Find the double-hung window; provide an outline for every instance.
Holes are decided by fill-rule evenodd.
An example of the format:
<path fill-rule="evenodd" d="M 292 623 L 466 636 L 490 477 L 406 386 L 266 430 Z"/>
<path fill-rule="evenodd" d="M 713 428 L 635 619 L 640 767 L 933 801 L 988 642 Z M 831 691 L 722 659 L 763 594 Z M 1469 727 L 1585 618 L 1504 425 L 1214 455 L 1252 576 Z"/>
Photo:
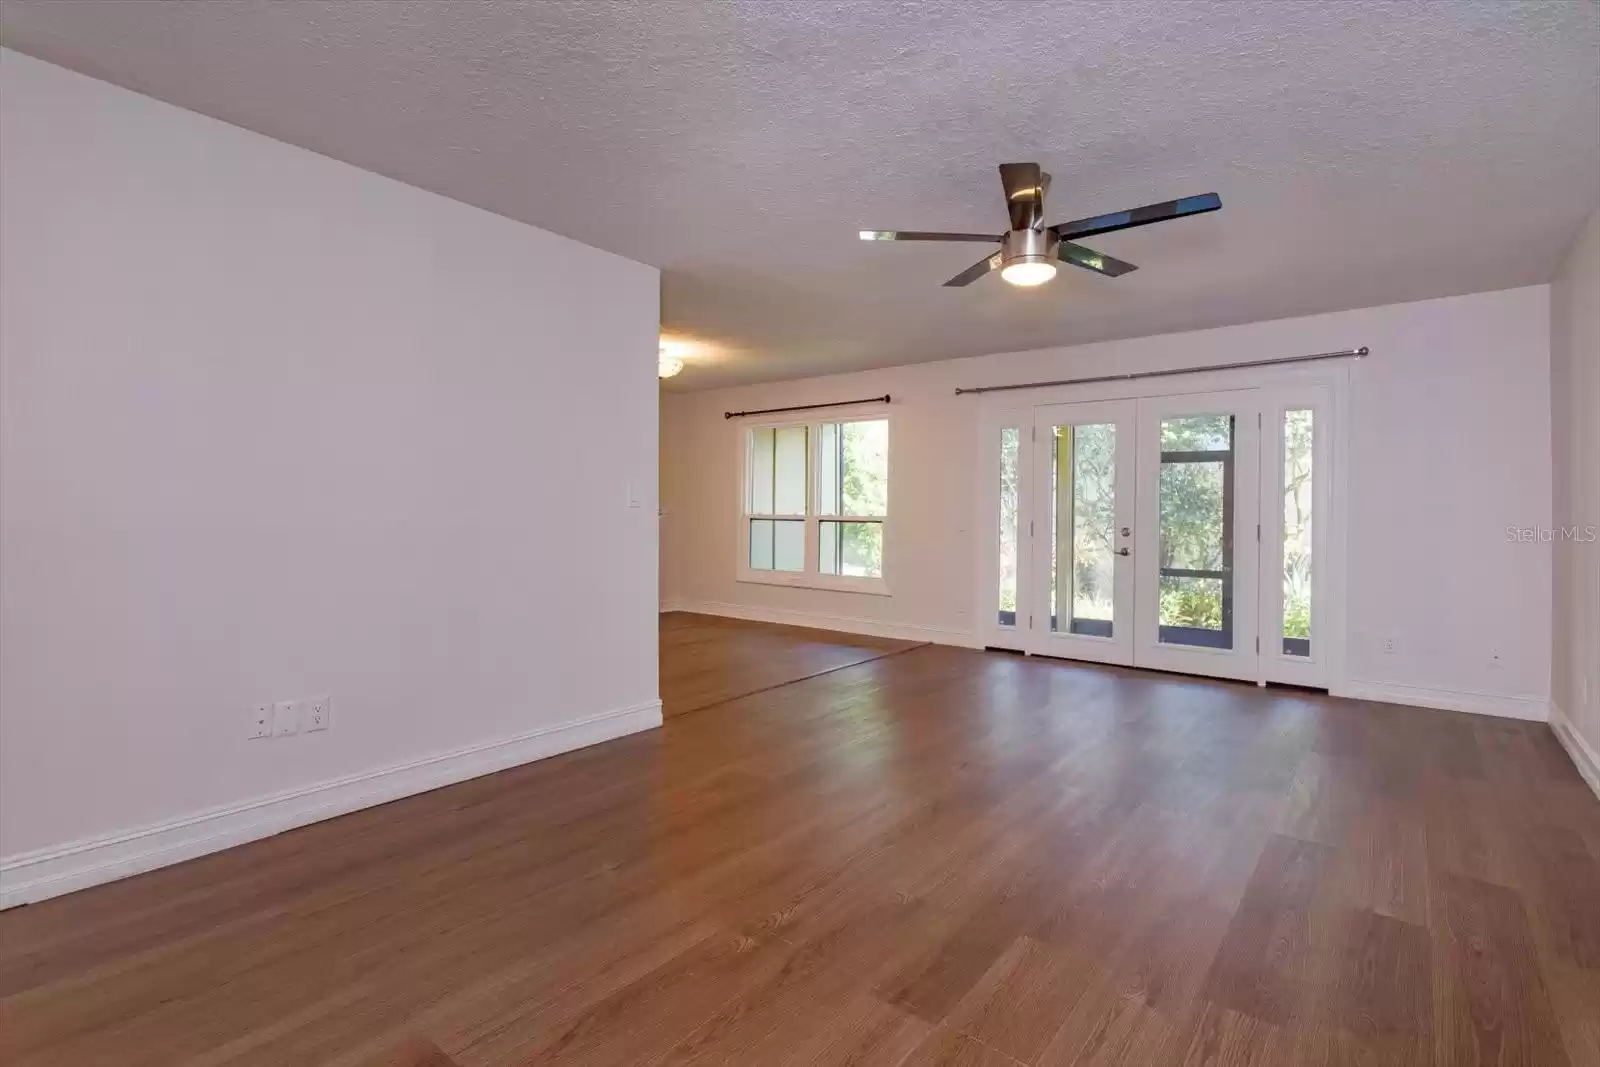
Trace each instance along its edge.
<path fill-rule="evenodd" d="M 740 539 L 742 580 L 886 593 L 884 560 L 888 514 L 889 419 L 881 416 L 835 421 L 750 426 L 744 430 L 744 476 Z"/>

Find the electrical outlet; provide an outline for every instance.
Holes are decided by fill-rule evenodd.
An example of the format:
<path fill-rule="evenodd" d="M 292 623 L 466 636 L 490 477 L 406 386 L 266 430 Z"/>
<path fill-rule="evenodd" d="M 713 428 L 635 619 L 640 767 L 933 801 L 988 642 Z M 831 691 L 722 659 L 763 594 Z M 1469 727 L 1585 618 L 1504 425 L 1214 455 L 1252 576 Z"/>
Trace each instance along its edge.
<path fill-rule="evenodd" d="M 250 727 L 248 735 L 249 739 L 268 738 L 272 735 L 273 717 L 273 711 L 271 703 L 260 703 L 252 707 Z"/>
<path fill-rule="evenodd" d="M 290 735 L 297 733 L 299 729 L 300 710 L 301 702 L 291 701 L 284 701 L 273 704 L 273 736 L 278 737 Z"/>
<path fill-rule="evenodd" d="M 318 731 L 327 729 L 331 723 L 331 697 L 323 696 L 311 699 L 305 702 L 305 719 L 304 728 L 306 732 Z"/>
<path fill-rule="evenodd" d="M 1392 636 L 1387 636 L 1382 639 L 1382 651 L 1386 654 L 1396 654 L 1398 647 L 1398 641 L 1396 637 Z"/>

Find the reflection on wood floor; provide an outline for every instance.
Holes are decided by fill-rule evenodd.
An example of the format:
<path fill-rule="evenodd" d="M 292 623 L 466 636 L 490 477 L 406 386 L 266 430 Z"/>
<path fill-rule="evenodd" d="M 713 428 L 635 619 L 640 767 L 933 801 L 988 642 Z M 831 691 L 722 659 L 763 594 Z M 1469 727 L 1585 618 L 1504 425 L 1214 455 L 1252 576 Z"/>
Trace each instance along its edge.
<path fill-rule="evenodd" d="M 721 702 L 912 648 L 918 643 L 798 627 L 745 621 L 685 612 L 669 612 L 660 616 L 661 694 L 665 716 L 678 715 Z"/>
<path fill-rule="evenodd" d="M 1593 1067 L 1600 1062 L 1600 808 L 1545 726 L 924 645 L 706 707 L 651 732 L 386 805 L 128 881 L 0 914 L 0 1061 L 8 1065 L 251 1064 L 428 1067 L 540 1064 L 928 1065 L 1508 1065 Z M 675 622 L 664 633 L 664 687 L 689 703 L 766 678 L 762 664 L 740 663 L 719 683 L 705 663 L 768 647 L 739 623 L 687 637 Z M 679 637 L 702 648 L 693 660 L 670 651 Z"/>

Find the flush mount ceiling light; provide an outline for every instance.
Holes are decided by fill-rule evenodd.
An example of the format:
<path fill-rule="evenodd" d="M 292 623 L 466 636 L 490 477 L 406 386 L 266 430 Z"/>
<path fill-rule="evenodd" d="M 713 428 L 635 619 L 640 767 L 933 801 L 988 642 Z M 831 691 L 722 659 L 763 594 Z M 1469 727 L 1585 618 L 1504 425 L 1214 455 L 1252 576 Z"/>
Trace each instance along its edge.
<path fill-rule="evenodd" d="M 914 231 L 859 230 L 859 238 L 870 241 L 950 241 L 999 243 L 1001 249 L 943 284 L 950 287 L 965 286 L 998 268 L 1002 279 L 1016 286 L 1035 287 L 1054 277 L 1058 260 L 1113 278 L 1137 269 L 1134 265 L 1074 243 L 1076 239 L 1217 210 L 1222 206 L 1216 193 L 1208 193 L 1046 227 L 1043 222 L 1045 197 L 1051 178 L 1035 163 L 1009 163 L 998 166 L 1006 197 L 1011 229 L 1002 235 Z"/>
<path fill-rule="evenodd" d="M 676 376 L 684 367 L 684 357 L 692 346 L 676 339 L 662 337 L 658 345 L 658 378 L 665 379 Z"/>

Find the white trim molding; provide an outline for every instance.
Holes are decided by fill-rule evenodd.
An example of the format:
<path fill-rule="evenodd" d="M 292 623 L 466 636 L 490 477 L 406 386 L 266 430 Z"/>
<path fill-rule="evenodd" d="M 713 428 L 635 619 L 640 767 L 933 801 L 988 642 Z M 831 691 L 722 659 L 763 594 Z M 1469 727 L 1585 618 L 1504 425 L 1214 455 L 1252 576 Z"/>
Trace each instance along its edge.
<path fill-rule="evenodd" d="M 1330 688 L 1331 696 L 1417 706 L 1531 721 L 1545 722 L 1549 719 L 1549 702 L 1542 697 L 1514 695 L 1379 682 L 1349 680 Z"/>
<path fill-rule="evenodd" d="M 1600 756 L 1574 727 L 1560 706 L 1551 703 L 1549 721 L 1554 733 L 1595 795 L 1600 799 Z"/>
<path fill-rule="evenodd" d="M 768 608 L 716 601 L 676 600 L 661 609 L 819 629 L 892 639 L 932 643 L 970 648 L 982 648 L 982 644 L 971 632 L 912 624 L 800 610 Z"/>
<path fill-rule="evenodd" d="M 206 811 L 112 835 L 0 858 L 0 909 L 30 903 L 191 859 L 326 819 L 553 756 L 662 725 L 662 705 L 657 699 L 515 736 Z"/>

